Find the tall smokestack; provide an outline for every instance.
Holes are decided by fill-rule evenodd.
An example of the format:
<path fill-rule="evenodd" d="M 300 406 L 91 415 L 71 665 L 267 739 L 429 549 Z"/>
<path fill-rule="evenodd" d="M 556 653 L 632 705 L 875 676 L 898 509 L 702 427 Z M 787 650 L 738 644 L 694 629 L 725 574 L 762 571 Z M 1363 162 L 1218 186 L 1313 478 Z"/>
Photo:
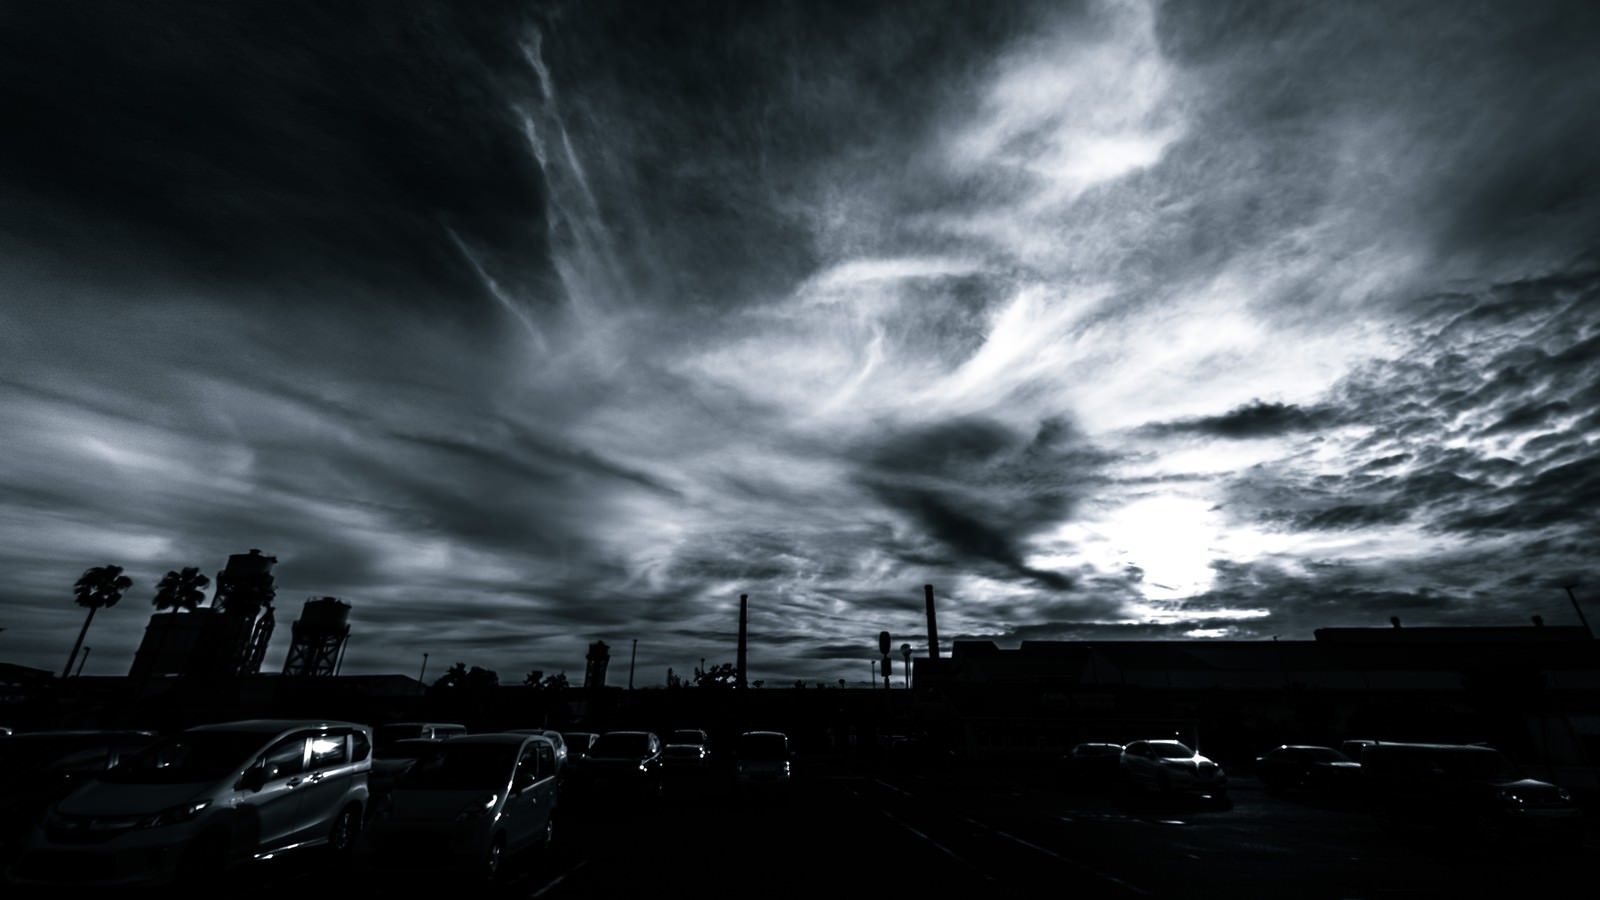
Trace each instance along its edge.
<path fill-rule="evenodd" d="M 742 689 L 746 687 L 747 641 L 747 594 L 740 594 L 740 600 L 738 642 L 736 664 L 737 669 L 735 687 Z"/>
<path fill-rule="evenodd" d="M 924 584 L 926 616 L 930 659 L 939 659 L 939 646 L 937 633 L 933 589 L 932 584 Z"/>

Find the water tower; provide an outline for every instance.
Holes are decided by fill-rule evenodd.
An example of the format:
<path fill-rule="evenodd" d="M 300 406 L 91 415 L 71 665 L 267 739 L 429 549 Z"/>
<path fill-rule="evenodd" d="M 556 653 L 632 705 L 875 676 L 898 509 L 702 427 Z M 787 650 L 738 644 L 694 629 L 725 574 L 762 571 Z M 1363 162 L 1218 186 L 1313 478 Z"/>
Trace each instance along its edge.
<path fill-rule="evenodd" d="M 336 674 L 349 633 L 348 616 L 351 605 L 333 597 L 310 598 L 304 604 L 302 616 L 292 624 L 292 643 L 285 661 L 283 674 L 287 676 L 330 676 Z"/>

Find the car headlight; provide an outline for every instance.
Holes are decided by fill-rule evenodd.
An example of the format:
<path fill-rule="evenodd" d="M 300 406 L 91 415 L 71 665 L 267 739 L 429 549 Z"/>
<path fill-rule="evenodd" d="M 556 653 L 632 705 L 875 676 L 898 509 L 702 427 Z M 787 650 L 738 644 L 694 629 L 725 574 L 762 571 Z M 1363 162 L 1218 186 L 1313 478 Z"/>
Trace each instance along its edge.
<path fill-rule="evenodd" d="M 201 799 L 167 809 L 150 816 L 145 817 L 137 822 L 137 827 L 160 827 L 178 824 L 192 820 L 212 804 L 210 799 Z"/>
<path fill-rule="evenodd" d="M 1521 805 L 1525 802 L 1523 797 L 1511 790 L 1501 789 L 1496 792 L 1497 799 L 1505 803 L 1512 805 Z"/>
<path fill-rule="evenodd" d="M 1570 802 L 1572 799 L 1572 795 L 1570 791 L 1564 788 L 1558 787 L 1557 790 L 1557 797 L 1563 802 Z"/>
<path fill-rule="evenodd" d="M 466 821 L 484 816 L 493 810 L 499 798 L 497 794 L 491 793 L 465 806 L 455 817 L 456 822 Z"/>

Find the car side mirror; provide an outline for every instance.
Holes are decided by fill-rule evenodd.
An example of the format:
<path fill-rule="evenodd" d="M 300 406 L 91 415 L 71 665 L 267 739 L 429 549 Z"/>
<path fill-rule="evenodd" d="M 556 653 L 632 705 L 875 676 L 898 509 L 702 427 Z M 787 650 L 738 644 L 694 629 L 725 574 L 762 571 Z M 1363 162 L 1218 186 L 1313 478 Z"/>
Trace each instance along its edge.
<path fill-rule="evenodd" d="M 276 774 L 276 767 L 271 767 L 264 765 L 259 765 L 251 767 L 244 772 L 240 780 L 240 786 L 245 789 L 254 792 L 260 791 L 271 776 Z"/>

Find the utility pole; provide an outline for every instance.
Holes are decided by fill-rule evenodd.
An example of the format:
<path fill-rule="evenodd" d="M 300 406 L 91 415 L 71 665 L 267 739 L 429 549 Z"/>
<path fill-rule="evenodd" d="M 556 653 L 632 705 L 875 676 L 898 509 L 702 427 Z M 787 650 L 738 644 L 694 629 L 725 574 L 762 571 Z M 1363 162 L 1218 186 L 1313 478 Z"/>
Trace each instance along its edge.
<path fill-rule="evenodd" d="M 632 645 L 632 651 L 630 659 L 630 673 L 628 687 L 630 691 L 634 689 L 634 668 L 636 660 L 636 656 L 638 640 L 633 638 Z"/>
<path fill-rule="evenodd" d="M 1594 635 L 1572 590 L 1572 585 L 1564 586 L 1567 593 L 1581 622 L 1593 640 Z"/>

